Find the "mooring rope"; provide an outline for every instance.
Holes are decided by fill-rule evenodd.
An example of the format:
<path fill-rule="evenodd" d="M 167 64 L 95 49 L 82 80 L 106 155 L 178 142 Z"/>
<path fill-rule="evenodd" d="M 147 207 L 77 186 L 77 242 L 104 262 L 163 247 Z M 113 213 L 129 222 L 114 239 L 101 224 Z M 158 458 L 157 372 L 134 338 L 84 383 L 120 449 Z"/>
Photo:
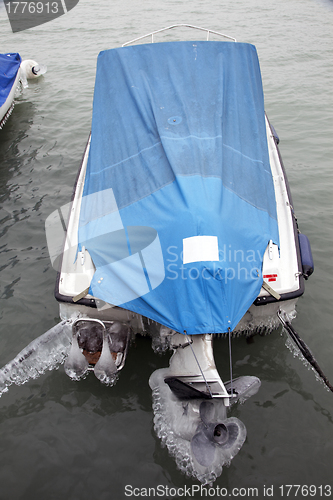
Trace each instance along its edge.
<path fill-rule="evenodd" d="M 233 397 L 233 377 L 232 364 L 232 360 L 231 341 L 231 331 L 229 326 L 228 330 L 229 342 L 229 359 L 230 377 L 230 389 L 231 397 Z"/>
<path fill-rule="evenodd" d="M 324 382 L 329 389 L 333 392 L 333 387 L 327 378 L 324 374 L 310 350 L 294 329 L 288 319 L 286 319 L 287 315 L 285 311 L 279 310 L 277 314 L 278 318 L 285 329 L 301 352 L 304 357 L 310 364 L 315 370 Z"/>

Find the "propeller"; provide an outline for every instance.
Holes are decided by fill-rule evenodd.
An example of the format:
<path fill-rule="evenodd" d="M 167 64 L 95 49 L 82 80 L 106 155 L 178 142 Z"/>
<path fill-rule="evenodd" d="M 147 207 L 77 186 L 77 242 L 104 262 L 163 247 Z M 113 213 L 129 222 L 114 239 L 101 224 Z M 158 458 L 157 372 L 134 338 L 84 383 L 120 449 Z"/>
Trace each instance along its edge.
<path fill-rule="evenodd" d="M 236 442 L 240 431 L 239 427 L 235 421 L 229 422 L 226 419 L 224 423 L 213 422 L 215 411 L 214 404 L 211 402 L 203 401 L 200 405 L 199 411 L 201 420 L 191 441 L 191 448 L 194 456 L 199 464 L 206 467 L 210 466 L 213 462 L 215 458 L 217 448 L 230 449 Z"/>
<path fill-rule="evenodd" d="M 71 379 L 75 380 L 79 380 L 85 375 L 88 370 L 89 365 L 88 361 L 82 352 L 78 344 L 78 338 L 77 329 L 73 328 L 72 342 L 69 354 L 64 364 L 64 368 L 66 373 Z"/>

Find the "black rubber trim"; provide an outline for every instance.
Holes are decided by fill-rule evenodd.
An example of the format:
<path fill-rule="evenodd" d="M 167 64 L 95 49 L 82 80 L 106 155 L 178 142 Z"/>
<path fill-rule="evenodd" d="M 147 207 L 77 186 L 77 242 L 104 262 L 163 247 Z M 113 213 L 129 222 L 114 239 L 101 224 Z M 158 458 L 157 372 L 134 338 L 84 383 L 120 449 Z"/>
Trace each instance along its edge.
<path fill-rule="evenodd" d="M 73 297 L 74 296 L 69 296 L 61 294 L 60 295 L 59 288 L 60 276 L 60 272 L 57 273 L 54 295 L 55 297 L 58 302 L 74 304 Z M 75 303 L 75 304 L 87 306 L 94 308 L 97 308 L 96 304 L 95 299 L 94 299 L 83 298 L 76 302 Z"/>
<path fill-rule="evenodd" d="M 280 299 L 278 300 L 272 296 L 271 295 L 259 297 L 253 302 L 254 305 L 259 306 L 265 305 L 269 303 L 287 301 L 287 300 L 291 300 L 299 297 L 303 294 L 305 289 L 304 280 L 303 276 L 299 276 L 300 280 L 300 286 L 296 291 L 280 294 Z"/>

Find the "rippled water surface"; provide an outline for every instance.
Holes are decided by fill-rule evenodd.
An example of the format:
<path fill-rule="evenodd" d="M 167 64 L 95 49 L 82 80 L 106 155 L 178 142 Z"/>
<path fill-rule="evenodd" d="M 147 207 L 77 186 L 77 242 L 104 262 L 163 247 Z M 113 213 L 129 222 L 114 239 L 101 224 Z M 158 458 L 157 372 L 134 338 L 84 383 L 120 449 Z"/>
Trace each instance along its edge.
<path fill-rule="evenodd" d="M 259 54 L 264 85 L 266 111 L 280 137 L 280 148 L 293 194 L 293 200 L 300 228 L 310 238 L 315 262 L 315 272 L 306 285 L 305 295 L 300 299 L 294 327 L 309 346 L 329 379 L 333 382 L 332 293 L 332 145 L 333 101 L 332 96 L 333 4 L 332 0 L 270 0 L 200 1 L 162 0 L 100 2 L 80 0 L 79 4 L 66 15 L 44 25 L 15 34 L 11 31 L 4 7 L 0 4 L 0 52 L 19 52 L 23 59 L 31 58 L 48 65 L 48 73 L 17 95 L 14 111 L 0 135 L 0 367 L 9 362 L 30 342 L 60 321 L 57 304 L 53 296 L 55 273 L 49 261 L 44 230 L 45 219 L 54 210 L 69 201 L 90 128 L 96 59 L 100 50 L 116 47 L 135 37 L 175 23 L 189 23 L 224 32 L 242 41 L 255 44 Z M 62 366 L 20 386 L 12 385 L 0 400 L 0 499 L 106 500 L 126 498 L 125 485 L 141 488 L 164 486 L 179 488 L 199 483 L 182 474 L 153 431 L 152 396 L 147 382 L 152 371 L 168 365 L 169 354 L 155 355 L 148 338 L 138 338 L 131 347 L 125 367 L 117 384 L 112 388 L 102 386 L 93 376 L 77 384 L 66 377 Z M 214 484 L 231 492 L 233 488 L 258 488 L 259 498 L 264 498 L 264 487 L 274 486 L 274 498 L 280 498 L 279 486 L 287 484 L 332 485 L 333 443 L 332 396 L 286 345 L 286 336 L 279 330 L 269 336 L 256 338 L 252 345 L 240 338 L 233 342 L 234 375 L 256 375 L 263 381 L 259 392 L 244 404 L 233 407 L 231 416 L 238 418 L 247 426 L 247 438 L 239 453 Z M 229 379 L 227 344 L 221 339 L 215 343 L 215 357 L 222 378 Z"/>

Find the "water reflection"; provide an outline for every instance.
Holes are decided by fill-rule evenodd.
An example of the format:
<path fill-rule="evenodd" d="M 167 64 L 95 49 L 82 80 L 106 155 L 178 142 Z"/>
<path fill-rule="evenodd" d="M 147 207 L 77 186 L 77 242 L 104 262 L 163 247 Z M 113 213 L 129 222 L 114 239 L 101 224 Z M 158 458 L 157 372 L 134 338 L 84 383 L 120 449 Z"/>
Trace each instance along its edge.
<path fill-rule="evenodd" d="M 33 117 L 36 110 L 36 106 L 32 102 L 16 100 L 13 112 L 6 123 L 6 126 L 1 130 L 0 137 L 0 198 L 3 194 L 3 191 L 7 183 L 12 177 L 14 173 L 17 173 L 25 158 L 22 159 L 22 151 L 20 151 L 20 143 L 28 136 L 28 132 L 33 123 Z"/>

